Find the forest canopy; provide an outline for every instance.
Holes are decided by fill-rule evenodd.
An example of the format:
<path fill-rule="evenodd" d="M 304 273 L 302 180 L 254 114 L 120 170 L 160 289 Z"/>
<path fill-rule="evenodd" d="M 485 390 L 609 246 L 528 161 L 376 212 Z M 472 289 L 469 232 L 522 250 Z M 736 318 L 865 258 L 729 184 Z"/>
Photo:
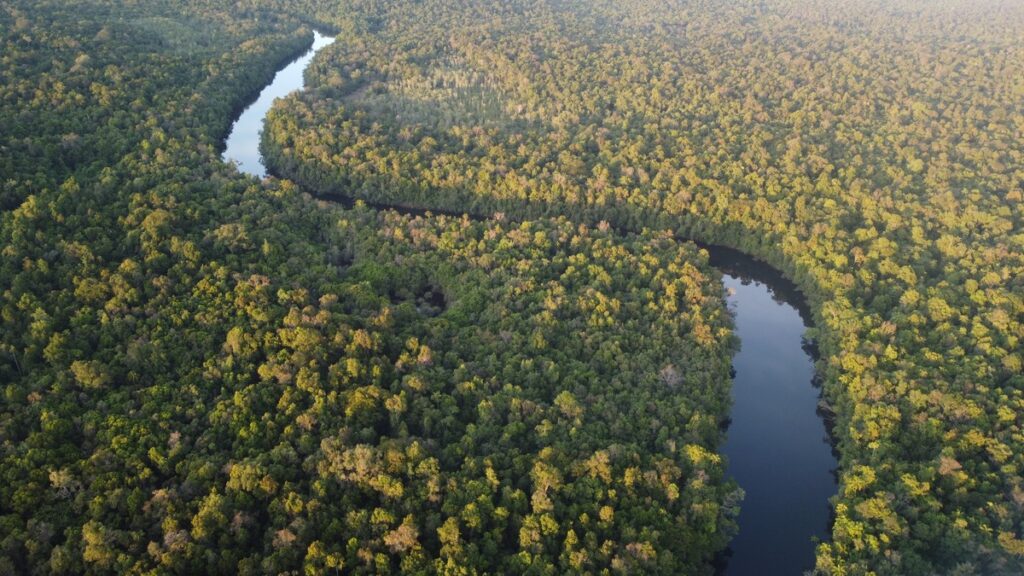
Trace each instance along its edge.
<path fill-rule="evenodd" d="M 346 4 L 353 33 L 327 50 L 308 75 L 315 89 L 294 96 L 273 111 L 263 145 L 272 169 L 319 193 L 438 209 L 461 207 L 485 215 L 497 210 L 523 219 L 556 213 L 587 223 L 607 221 L 618 230 L 667 229 L 692 238 L 730 245 L 774 263 L 799 284 L 811 302 L 841 462 L 833 540 L 818 549 L 821 572 L 924 574 L 947 571 L 1019 571 L 1022 557 L 1021 434 L 1024 235 L 1021 230 L 1024 183 L 1024 8 L 1017 2 L 824 1 L 724 2 L 544 2 L 513 2 L 383 2 Z"/>
<path fill-rule="evenodd" d="M 1024 570 L 1024 437 L 1022 433 L 1024 279 L 1024 5 L 1010 0 L 769 0 L 762 2 L 618 0 L 241 0 L 10 0 L 0 13 L 0 573 L 707 573 L 734 533 L 742 492 L 726 478 L 719 448 L 729 407 L 729 364 L 736 347 L 718 273 L 686 237 L 733 246 L 772 263 L 797 283 L 809 299 L 841 464 L 832 538 L 816 550 L 821 574 L 1016 574 Z M 310 89 L 274 106 L 261 145 L 274 177 L 260 183 L 219 160 L 231 118 L 282 64 L 309 46 L 312 27 L 340 34 L 306 72 Z M 325 201 L 335 197 L 475 216 L 411 215 Z"/>
<path fill-rule="evenodd" d="M 735 346 L 718 276 L 699 249 L 658 231 L 628 236 L 561 218 L 517 221 L 408 216 L 318 202 L 286 181 L 259 183 L 220 161 L 216 153 L 230 116 L 278 65 L 309 44 L 309 26 L 281 12 L 232 13 L 215 4 L 176 5 L 86 2 L 23 7 L 7 12 L 2 106 L 5 210 L 2 216 L 0 380 L 5 394 L 0 417 L 0 573 L 425 573 L 705 572 L 734 531 L 739 493 L 716 452 L 729 402 L 729 360 Z"/>

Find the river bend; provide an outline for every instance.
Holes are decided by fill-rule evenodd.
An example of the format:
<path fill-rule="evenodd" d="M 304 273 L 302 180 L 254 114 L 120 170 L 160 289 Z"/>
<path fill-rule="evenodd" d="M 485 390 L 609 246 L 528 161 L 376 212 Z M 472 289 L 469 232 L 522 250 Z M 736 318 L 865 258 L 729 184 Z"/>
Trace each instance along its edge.
<path fill-rule="evenodd" d="M 726 441 L 720 450 L 728 459 L 728 473 L 746 491 L 739 518 L 739 532 L 722 558 L 722 572 L 729 576 L 792 576 L 814 567 L 814 539 L 827 539 L 831 520 L 828 499 L 836 490 L 834 471 L 837 465 L 822 418 L 818 414 L 820 391 L 814 385 L 813 351 L 803 338 L 810 319 L 801 293 L 776 270 L 744 254 L 728 248 L 702 245 L 709 252 L 711 264 L 722 272 L 741 348 L 734 358 L 733 404 Z M 262 178 L 268 174 L 258 149 L 264 120 L 275 99 L 304 88 L 303 72 L 318 51 L 335 40 L 317 32 L 311 49 L 281 69 L 253 102 L 235 121 L 226 142 L 224 161 L 235 162 L 240 171 Z"/>

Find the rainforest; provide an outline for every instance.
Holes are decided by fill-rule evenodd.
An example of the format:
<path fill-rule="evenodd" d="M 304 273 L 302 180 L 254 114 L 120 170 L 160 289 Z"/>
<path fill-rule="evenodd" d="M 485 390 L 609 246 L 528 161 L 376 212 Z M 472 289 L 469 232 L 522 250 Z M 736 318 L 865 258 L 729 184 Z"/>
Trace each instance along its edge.
<path fill-rule="evenodd" d="M 0 15 L 0 574 L 625 574 L 1012 575 L 1024 572 L 1024 6 L 1008 0 L 5 0 Z"/>

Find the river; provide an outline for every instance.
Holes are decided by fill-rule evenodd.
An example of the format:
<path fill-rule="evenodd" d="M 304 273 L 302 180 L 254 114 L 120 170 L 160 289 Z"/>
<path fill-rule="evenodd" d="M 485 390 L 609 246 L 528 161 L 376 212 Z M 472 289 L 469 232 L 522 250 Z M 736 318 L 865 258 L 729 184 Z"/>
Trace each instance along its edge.
<path fill-rule="evenodd" d="M 240 171 L 261 178 L 266 177 L 266 170 L 259 149 L 260 136 L 266 116 L 275 99 L 286 96 L 292 92 L 304 88 L 304 71 L 318 51 L 334 42 L 334 38 L 314 31 L 314 40 L 310 49 L 278 71 L 270 84 L 263 89 L 253 103 L 246 108 L 233 124 L 222 157 L 225 162 L 236 162 Z"/>
<path fill-rule="evenodd" d="M 814 567 L 814 539 L 827 539 L 831 520 L 828 498 L 836 492 L 834 471 L 837 466 L 823 420 L 817 411 L 820 393 L 814 382 L 812 348 L 802 339 L 810 319 L 804 299 L 795 286 L 776 270 L 740 252 L 724 247 L 701 245 L 709 252 L 710 263 L 722 272 L 742 349 L 734 356 L 733 404 L 726 441 L 720 450 L 729 460 L 728 472 L 746 492 L 739 518 L 739 532 L 722 558 L 722 572 L 728 576 L 792 576 Z M 281 69 L 259 96 L 235 121 L 223 155 L 225 162 L 236 162 L 240 171 L 261 178 L 268 174 L 259 152 L 259 139 L 265 117 L 275 99 L 304 88 L 303 72 L 317 51 L 335 41 L 317 32 L 311 50 Z"/>
<path fill-rule="evenodd" d="M 725 574 L 732 576 L 794 576 L 814 567 L 814 548 L 811 538 L 827 540 L 831 523 L 831 509 L 827 499 L 837 491 L 834 471 L 837 466 L 824 421 L 817 412 L 821 392 L 814 384 L 813 347 L 803 339 L 811 317 L 800 291 L 776 270 L 738 251 L 720 247 L 707 247 L 711 264 L 722 272 L 741 347 L 733 359 L 733 402 L 726 442 L 720 450 L 729 460 L 728 472 L 746 492 L 738 519 L 739 533 L 729 545 Z"/>

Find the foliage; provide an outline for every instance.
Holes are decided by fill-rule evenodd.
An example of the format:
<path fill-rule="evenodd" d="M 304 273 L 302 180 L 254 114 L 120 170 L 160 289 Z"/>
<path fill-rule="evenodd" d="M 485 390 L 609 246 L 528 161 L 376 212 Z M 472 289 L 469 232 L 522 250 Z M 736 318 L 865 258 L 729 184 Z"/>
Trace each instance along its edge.
<path fill-rule="evenodd" d="M 0 573 L 434 573 L 539 573 L 596 572 L 704 573 L 735 530 L 736 493 L 716 452 L 728 406 L 729 357 L 735 347 L 718 277 L 697 247 L 656 232 L 627 235 L 558 218 L 521 222 L 414 216 L 320 203 L 285 181 L 256 182 L 219 161 L 217 149 L 232 112 L 285 60 L 308 45 L 310 35 L 293 6 L 212 2 L 24 2 L 4 6 L 0 70 L 0 143 L 5 211 L 0 215 L 0 447 Z"/>
<path fill-rule="evenodd" d="M 1024 8 L 1006 0 L 922 2 L 775 0 L 766 2 L 668 1 L 431 1 L 417 2 L 344 2 L 350 33 L 321 59 L 308 78 L 318 88 L 293 97 L 273 111 L 263 145 L 274 170 L 323 195 L 353 195 L 373 202 L 525 218 L 561 213 L 588 224 L 605 220 L 621 231 L 659 228 L 736 247 L 774 263 L 802 286 L 814 311 L 827 397 L 836 413 L 841 468 L 832 541 L 819 547 L 819 570 L 834 574 L 1020 573 L 1022 567 L 1024 438 L 1021 434 L 1024 237 L 1021 232 L 1024 150 Z M 441 120 L 419 114 L 381 115 L 374 102 L 404 97 L 401 88 L 441 74 L 454 62 L 485 82 L 505 116 L 465 111 L 460 120 L 443 85 L 417 94 L 447 114 Z"/>

